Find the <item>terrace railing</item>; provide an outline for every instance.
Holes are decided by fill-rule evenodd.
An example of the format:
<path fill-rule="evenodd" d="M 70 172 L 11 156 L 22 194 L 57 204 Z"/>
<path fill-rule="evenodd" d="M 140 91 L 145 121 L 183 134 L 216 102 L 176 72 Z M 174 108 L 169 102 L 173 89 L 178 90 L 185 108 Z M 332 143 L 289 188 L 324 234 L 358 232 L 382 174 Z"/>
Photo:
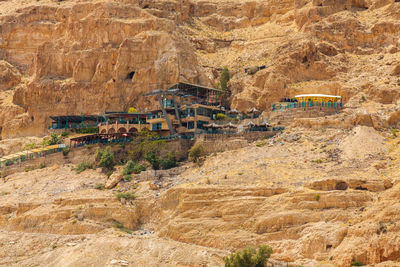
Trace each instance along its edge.
<path fill-rule="evenodd" d="M 280 111 L 285 110 L 298 108 L 317 107 L 331 108 L 335 109 L 339 109 L 343 108 L 343 103 L 339 102 L 297 102 L 291 103 L 293 102 L 290 102 L 286 103 L 281 103 L 273 104 L 272 107 L 272 111 Z"/>

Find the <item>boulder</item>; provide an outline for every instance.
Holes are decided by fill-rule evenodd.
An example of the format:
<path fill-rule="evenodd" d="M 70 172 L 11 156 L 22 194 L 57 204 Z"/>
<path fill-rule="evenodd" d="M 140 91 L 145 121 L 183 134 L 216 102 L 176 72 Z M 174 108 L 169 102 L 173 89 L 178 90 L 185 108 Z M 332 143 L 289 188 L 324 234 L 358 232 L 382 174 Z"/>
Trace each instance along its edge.
<path fill-rule="evenodd" d="M 105 185 L 106 190 L 107 189 L 110 189 L 114 187 L 123 179 L 123 175 L 117 171 L 110 176 Z"/>

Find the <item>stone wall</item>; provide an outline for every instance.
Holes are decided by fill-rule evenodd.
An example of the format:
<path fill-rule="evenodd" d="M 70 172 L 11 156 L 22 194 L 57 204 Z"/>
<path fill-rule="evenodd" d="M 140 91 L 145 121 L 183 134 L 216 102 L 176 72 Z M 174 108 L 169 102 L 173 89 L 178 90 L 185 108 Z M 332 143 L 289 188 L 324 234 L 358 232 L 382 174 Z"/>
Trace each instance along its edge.
<path fill-rule="evenodd" d="M 268 138 L 272 137 L 280 131 L 270 131 L 268 132 L 253 132 L 237 134 L 205 134 L 198 137 L 197 140 L 204 148 L 206 154 L 217 152 L 233 150 L 248 146 L 250 143 L 255 141 L 261 138 Z"/>
<path fill-rule="evenodd" d="M 338 109 L 323 107 L 305 107 L 303 108 L 297 108 L 280 111 L 275 111 L 270 114 L 269 118 L 270 122 L 275 123 L 282 125 L 287 125 L 291 123 L 293 119 L 300 118 L 314 118 L 327 116 L 340 113 L 343 110 Z"/>

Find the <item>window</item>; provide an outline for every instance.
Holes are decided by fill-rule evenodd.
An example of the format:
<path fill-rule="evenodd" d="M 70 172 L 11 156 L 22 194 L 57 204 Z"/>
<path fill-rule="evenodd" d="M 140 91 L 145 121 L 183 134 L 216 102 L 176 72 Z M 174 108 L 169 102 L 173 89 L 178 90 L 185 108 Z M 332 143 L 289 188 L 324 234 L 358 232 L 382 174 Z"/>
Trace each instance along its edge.
<path fill-rule="evenodd" d="M 200 129 L 205 129 L 204 125 L 207 125 L 209 123 L 205 121 L 198 121 L 197 124 L 197 128 Z"/>
<path fill-rule="evenodd" d="M 152 124 L 152 130 L 154 131 L 163 129 L 162 128 L 162 124 L 160 123 L 156 123 Z"/>

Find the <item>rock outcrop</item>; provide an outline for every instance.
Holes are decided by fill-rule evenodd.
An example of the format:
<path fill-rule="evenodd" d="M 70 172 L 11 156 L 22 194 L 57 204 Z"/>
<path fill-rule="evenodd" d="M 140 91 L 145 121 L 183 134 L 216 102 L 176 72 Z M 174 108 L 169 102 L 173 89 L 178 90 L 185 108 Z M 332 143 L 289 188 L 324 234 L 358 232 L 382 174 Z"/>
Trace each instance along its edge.
<path fill-rule="evenodd" d="M 142 109 L 154 106 L 153 101 L 142 97 L 143 93 L 153 88 L 164 87 L 180 80 L 212 86 L 216 82 L 221 68 L 226 65 L 231 72 L 232 107 L 244 111 L 251 107 L 269 112 L 271 103 L 293 94 L 318 92 L 342 95 L 345 101 L 362 91 L 367 93 L 368 99 L 385 104 L 396 103 L 400 96 L 397 91 L 398 37 L 400 30 L 397 22 L 400 12 L 399 2 L 389 1 L 310 1 L 239 1 L 233 0 L 221 2 L 189 0 L 180 2 L 157 0 L 135 1 L 91 1 L 28 2 L 4 1 L 0 4 L 4 11 L 0 16 L 1 28 L 0 41 L 0 88 L 12 89 L 13 101 L 1 107 L 13 110 L 9 115 L 0 114 L 1 136 L 6 137 L 44 134 L 46 130 L 48 116 L 53 115 L 102 113 L 106 110 L 126 110 L 130 105 Z M 263 65 L 267 67 L 252 76 L 245 75 L 244 68 Z"/>

